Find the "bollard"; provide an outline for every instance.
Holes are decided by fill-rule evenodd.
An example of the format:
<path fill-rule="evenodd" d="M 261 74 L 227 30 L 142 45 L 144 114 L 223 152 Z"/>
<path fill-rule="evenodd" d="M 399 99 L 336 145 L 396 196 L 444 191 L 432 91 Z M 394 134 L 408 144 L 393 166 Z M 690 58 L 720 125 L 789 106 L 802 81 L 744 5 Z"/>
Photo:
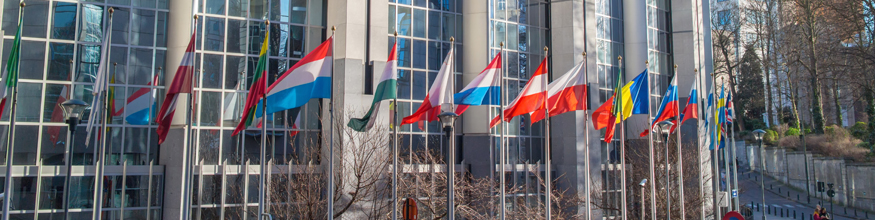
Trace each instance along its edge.
<path fill-rule="evenodd" d="M 784 217 L 784 211 L 783 210 L 785 209 L 779 209 L 780 215 L 780 217 Z"/>
<path fill-rule="evenodd" d="M 779 190 L 779 195 L 781 192 L 781 188 L 779 186 L 778 192 Z"/>
<path fill-rule="evenodd" d="M 854 216 L 857 217 L 858 215 L 857 216 L 857 211 L 858 210 L 854 209 Z"/>
<path fill-rule="evenodd" d="M 774 189 L 773 188 L 772 184 L 770 184 L 770 190 Z"/>
<path fill-rule="evenodd" d="M 847 211 L 847 207 L 844 207 L 844 213 L 846 216 L 848 212 Z"/>
<path fill-rule="evenodd" d="M 790 198 L 790 191 L 787 191 L 787 197 Z M 798 200 L 798 199 L 797 198 L 797 200 Z"/>
<path fill-rule="evenodd" d="M 772 207 L 765 207 L 766 211 L 766 214 L 771 214 Z"/>
<path fill-rule="evenodd" d="M 796 211 L 795 209 L 793 212 L 793 219 L 796 219 L 797 218 Z"/>
<path fill-rule="evenodd" d="M 800 200 L 800 196 L 801 195 L 797 194 L 797 201 Z"/>

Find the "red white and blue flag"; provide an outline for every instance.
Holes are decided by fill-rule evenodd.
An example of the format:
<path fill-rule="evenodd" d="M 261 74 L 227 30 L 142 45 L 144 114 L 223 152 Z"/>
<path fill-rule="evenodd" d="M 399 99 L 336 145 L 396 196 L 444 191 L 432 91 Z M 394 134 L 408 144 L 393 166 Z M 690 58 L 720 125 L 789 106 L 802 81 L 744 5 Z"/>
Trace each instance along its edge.
<path fill-rule="evenodd" d="M 401 125 L 411 124 L 418 122 L 431 122 L 439 119 L 437 117 L 441 112 L 442 106 L 446 105 L 452 108 L 454 101 L 453 93 L 454 89 L 452 83 L 453 71 L 454 49 L 451 49 L 448 54 L 443 63 L 423 102 L 420 106 L 418 110 L 411 115 L 402 119 Z"/>
<path fill-rule="evenodd" d="M 478 75 L 466 86 L 458 93 L 454 94 L 454 102 L 459 105 L 457 108 L 456 113 L 460 115 L 470 106 L 491 105 L 499 105 L 501 96 L 501 66 L 502 54 L 498 53 L 485 69 Z"/>
<path fill-rule="evenodd" d="M 655 118 L 652 122 L 651 127 L 651 131 L 655 127 L 656 123 L 662 121 L 674 118 L 678 116 L 679 112 L 678 94 L 677 81 L 677 74 L 672 80 L 665 94 L 661 103 L 658 111 L 654 117 Z M 649 132 L 649 130 L 646 130 L 639 135 L 642 137 L 646 136 Z M 671 127 L 672 133 L 676 126 Z"/>
<path fill-rule="evenodd" d="M 148 87 L 137 89 L 127 100 L 127 102 L 124 108 L 125 115 L 125 119 L 129 124 L 138 125 L 148 125 L 151 118 L 152 109 L 154 109 L 156 97 L 156 89 L 155 85 L 157 85 L 158 76 L 157 73 L 154 77 L 153 81 L 147 84 Z"/>
<path fill-rule="evenodd" d="M 544 108 L 545 97 L 547 96 L 547 90 L 546 85 L 547 77 L 547 58 L 544 59 L 533 74 L 528 82 L 517 97 L 504 109 L 504 121 L 509 122 L 514 117 L 525 114 L 531 113 Z M 490 129 L 500 122 L 500 116 L 496 116 L 490 123 Z"/>
<path fill-rule="evenodd" d="M 699 119 L 698 107 L 699 99 L 698 87 L 700 82 L 698 76 L 691 87 L 690 94 L 688 98 L 688 102 L 681 114 L 679 118 L 682 118 L 681 125 L 687 120 L 692 118 Z"/>

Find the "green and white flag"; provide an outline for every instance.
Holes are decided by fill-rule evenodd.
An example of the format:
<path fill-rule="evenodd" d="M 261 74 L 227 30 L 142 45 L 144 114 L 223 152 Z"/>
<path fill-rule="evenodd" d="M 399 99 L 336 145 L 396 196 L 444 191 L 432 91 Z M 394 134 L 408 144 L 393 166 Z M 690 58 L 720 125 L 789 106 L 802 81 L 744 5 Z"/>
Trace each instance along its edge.
<path fill-rule="evenodd" d="M 7 88 L 13 88 L 17 85 L 19 69 L 19 60 L 22 25 L 23 16 L 19 15 L 19 25 L 14 39 L 10 51 L 9 57 L 7 61 L 6 66 L 0 80 L 0 102 L 0 115 L 1 117 L 3 112 L 6 108 L 5 107 L 8 99 L 7 94 Z"/>
<path fill-rule="evenodd" d="M 375 91 L 372 105 L 366 115 L 361 118 L 354 118 L 349 121 L 348 126 L 359 132 L 363 132 L 368 130 L 373 127 L 382 101 L 395 99 L 397 95 L 397 66 L 396 51 L 397 41 L 393 46 L 388 58 L 385 68 Z"/>

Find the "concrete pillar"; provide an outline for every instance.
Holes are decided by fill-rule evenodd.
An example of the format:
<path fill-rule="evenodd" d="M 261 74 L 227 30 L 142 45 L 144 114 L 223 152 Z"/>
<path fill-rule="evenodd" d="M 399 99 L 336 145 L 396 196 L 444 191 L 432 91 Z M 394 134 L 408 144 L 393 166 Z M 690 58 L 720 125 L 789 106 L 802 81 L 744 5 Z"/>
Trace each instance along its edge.
<path fill-rule="evenodd" d="M 183 189 L 185 157 L 184 150 L 186 146 L 184 137 L 186 113 L 188 109 L 188 95 L 181 95 L 172 123 L 173 125 L 164 143 L 160 147 L 160 162 L 165 168 L 162 219 L 181 219 L 184 206 L 182 202 L 183 197 L 181 194 Z M 167 35 L 167 49 L 165 63 L 165 85 L 170 86 L 187 47 L 192 33 L 192 22 L 185 21 L 192 21 L 193 11 L 193 0 L 175 0 L 168 3 L 170 11 L 168 21 Z"/>
<path fill-rule="evenodd" d="M 488 64 L 492 58 L 489 51 L 489 28 L 489 4 L 484 1 L 463 1 L 463 37 L 466 48 L 461 52 L 466 61 L 462 71 L 462 82 L 456 86 L 461 88 L 475 78 Z M 498 144 L 490 142 L 488 123 L 494 115 L 490 115 L 488 106 L 471 106 L 464 114 L 466 119 L 461 121 L 464 133 L 463 146 L 472 146 L 463 148 L 463 155 L 466 162 L 471 164 L 471 172 L 474 177 L 481 178 L 489 177 L 494 171 L 499 158 L 495 157 Z M 508 102 L 515 97 L 508 97 Z"/>

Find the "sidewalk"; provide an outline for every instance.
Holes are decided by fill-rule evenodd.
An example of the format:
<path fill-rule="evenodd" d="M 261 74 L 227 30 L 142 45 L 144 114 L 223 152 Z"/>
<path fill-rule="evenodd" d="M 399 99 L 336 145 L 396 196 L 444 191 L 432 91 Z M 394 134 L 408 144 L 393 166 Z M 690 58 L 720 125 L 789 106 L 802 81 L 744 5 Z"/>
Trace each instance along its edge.
<path fill-rule="evenodd" d="M 855 208 L 842 206 L 832 203 L 827 199 L 825 200 L 812 196 L 809 202 L 804 189 L 800 190 L 796 189 L 784 184 L 776 179 L 766 176 L 764 180 L 765 190 L 768 192 L 765 197 L 779 197 L 791 201 L 808 208 L 806 216 L 810 217 L 811 212 L 818 203 L 825 208 L 836 219 L 875 219 L 875 214 L 866 212 Z M 759 192 L 761 187 L 759 179 L 761 175 L 757 172 L 746 170 L 738 175 L 740 185 L 745 186 L 741 182 L 746 181 L 751 183 L 759 189 L 755 191 Z M 774 215 L 767 214 L 767 219 L 794 219 L 792 218 L 781 218 Z M 754 208 L 754 219 L 761 219 L 762 212 L 758 212 Z M 759 201 L 754 200 L 754 204 L 758 205 Z M 742 205 L 751 206 L 749 202 Z M 800 215 L 797 219 L 802 219 Z M 743 189 L 746 190 L 754 190 L 752 189 Z"/>

